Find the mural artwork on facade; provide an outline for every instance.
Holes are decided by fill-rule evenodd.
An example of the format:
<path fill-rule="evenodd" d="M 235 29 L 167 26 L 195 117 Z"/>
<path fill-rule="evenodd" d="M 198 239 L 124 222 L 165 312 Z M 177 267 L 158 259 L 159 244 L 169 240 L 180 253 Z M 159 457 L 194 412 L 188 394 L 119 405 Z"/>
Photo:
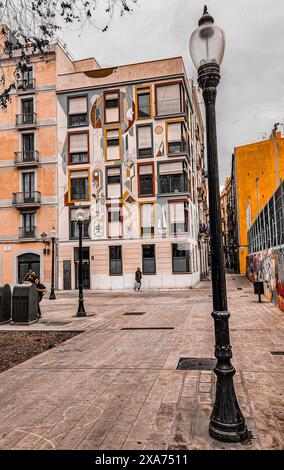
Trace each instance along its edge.
<path fill-rule="evenodd" d="M 263 252 L 251 255 L 247 257 L 247 276 L 250 281 L 259 280 L 264 281 L 265 294 L 267 298 L 284 311 L 284 252 L 274 251 L 270 249 Z"/>

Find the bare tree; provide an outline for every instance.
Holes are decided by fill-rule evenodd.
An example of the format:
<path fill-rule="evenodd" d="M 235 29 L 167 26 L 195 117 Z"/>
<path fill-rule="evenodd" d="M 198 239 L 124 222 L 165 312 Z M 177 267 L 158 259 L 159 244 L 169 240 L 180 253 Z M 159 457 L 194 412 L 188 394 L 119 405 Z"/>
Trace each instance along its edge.
<path fill-rule="evenodd" d="M 47 59 L 50 46 L 60 36 L 63 25 L 78 29 L 82 29 L 87 25 L 91 25 L 104 32 L 108 29 L 115 11 L 118 10 L 121 16 L 132 12 L 137 0 L 72 0 L 66 1 L 58 0 L 0 0 L 0 105 L 2 109 L 6 109 L 11 99 L 10 95 L 12 90 L 16 89 L 19 78 L 28 66 L 32 54 L 40 54 Z M 1 59 L 15 58 L 15 68 L 13 77 L 7 77 L 5 70 L 1 65 Z M 101 18 L 103 12 L 103 21 Z"/>

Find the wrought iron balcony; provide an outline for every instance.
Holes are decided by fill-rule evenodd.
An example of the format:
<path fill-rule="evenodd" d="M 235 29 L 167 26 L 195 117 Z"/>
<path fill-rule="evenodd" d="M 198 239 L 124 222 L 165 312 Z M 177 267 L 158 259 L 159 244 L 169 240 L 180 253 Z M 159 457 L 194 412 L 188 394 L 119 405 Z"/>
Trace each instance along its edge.
<path fill-rule="evenodd" d="M 31 128 L 36 127 L 36 117 L 37 117 L 36 113 L 26 113 L 22 114 L 17 114 L 16 117 L 16 126 L 19 128 Z"/>
<path fill-rule="evenodd" d="M 34 226 L 30 226 L 32 227 L 20 227 L 19 230 L 19 238 L 20 240 L 27 239 L 36 239 L 36 227 Z"/>
<path fill-rule="evenodd" d="M 182 140 L 180 141 L 172 142 L 168 142 L 168 155 L 173 155 L 186 153 L 186 154 L 190 155 L 190 150 L 188 145 L 186 141 Z"/>
<path fill-rule="evenodd" d="M 159 180 L 159 193 L 162 194 L 168 194 L 187 193 L 189 189 L 188 180 L 188 179 L 187 175 L 183 174 L 178 174 L 180 175 L 160 175 Z"/>
<path fill-rule="evenodd" d="M 34 207 L 32 208 L 40 207 L 41 201 L 41 193 L 36 191 L 31 191 L 29 192 L 23 192 L 13 193 L 13 196 L 12 205 L 17 208 L 23 208 Z"/>
<path fill-rule="evenodd" d="M 14 155 L 14 162 L 17 167 L 22 167 L 27 166 L 31 167 L 32 166 L 38 166 L 39 160 L 39 152 L 36 150 L 30 150 L 32 151 L 27 151 L 15 152 Z"/>
<path fill-rule="evenodd" d="M 19 94 L 22 93 L 31 92 L 35 90 L 35 79 L 33 78 L 29 78 L 25 79 L 19 79 L 17 82 L 17 91 Z"/>

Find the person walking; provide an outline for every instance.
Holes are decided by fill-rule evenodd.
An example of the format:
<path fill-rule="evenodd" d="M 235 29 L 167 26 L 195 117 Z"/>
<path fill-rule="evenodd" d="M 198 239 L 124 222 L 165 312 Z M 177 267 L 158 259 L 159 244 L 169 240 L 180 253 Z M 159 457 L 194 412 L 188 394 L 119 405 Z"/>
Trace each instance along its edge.
<path fill-rule="evenodd" d="M 137 269 L 135 273 L 135 279 L 134 290 L 137 291 L 135 292 L 140 291 L 141 287 L 142 273 L 140 268 L 138 266 Z"/>
<path fill-rule="evenodd" d="M 36 286 L 38 293 L 38 318 L 41 318 L 41 312 L 39 303 L 40 303 L 43 297 L 43 296 L 47 291 L 46 287 L 41 283 L 39 278 L 37 275 L 34 279 L 34 283 Z"/>

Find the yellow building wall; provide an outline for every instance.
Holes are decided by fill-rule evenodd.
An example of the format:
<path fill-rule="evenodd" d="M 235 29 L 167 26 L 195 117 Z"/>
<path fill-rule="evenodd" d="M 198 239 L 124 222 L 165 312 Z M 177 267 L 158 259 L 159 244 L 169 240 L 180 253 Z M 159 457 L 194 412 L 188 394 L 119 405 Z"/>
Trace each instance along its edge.
<path fill-rule="evenodd" d="M 258 217 L 258 203 L 260 212 L 268 201 L 276 189 L 276 162 L 275 143 L 274 139 L 271 139 L 235 148 L 235 164 L 237 195 L 238 216 L 239 238 L 239 267 L 241 275 L 246 273 L 246 257 L 248 253 L 247 223 L 246 214 L 249 200 L 251 207 L 251 223 Z M 281 178 L 284 179 L 284 138 L 281 138 L 281 133 L 277 131 L 276 135 L 277 139 L 278 157 L 278 168 L 279 184 Z M 258 177 L 258 198 L 257 191 L 256 178 Z"/>

